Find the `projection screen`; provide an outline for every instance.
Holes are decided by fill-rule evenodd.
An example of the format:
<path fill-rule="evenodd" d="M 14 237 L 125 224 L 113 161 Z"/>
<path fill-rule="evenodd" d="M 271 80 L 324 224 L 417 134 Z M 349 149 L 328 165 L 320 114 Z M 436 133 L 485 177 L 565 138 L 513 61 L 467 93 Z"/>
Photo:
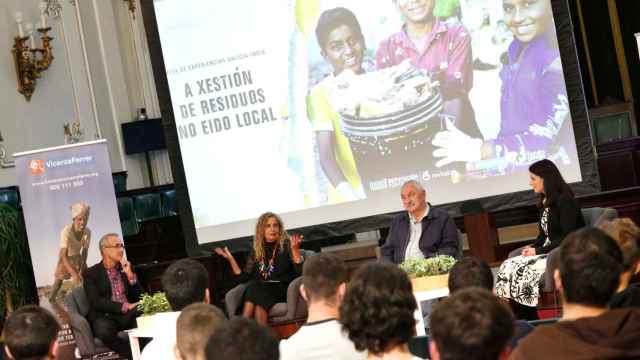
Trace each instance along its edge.
<path fill-rule="evenodd" d="M 549 0 L 411 0 L 271 0 L 154 0 L 154 6 L 177 133 L 198 243 L 202 244 L 252 235 L 256 217 L 268 210 L 282 215 L 289 229 L 386 213 L 400 210 L 399 187 L 408 179 L 420 180 L 427 190 L 429 203 L 436 205 L 520 191 L 528 189 L 528 164 L 543 158 L 553 159 L 568 182 L 582 181 L 554 20 Z"/>

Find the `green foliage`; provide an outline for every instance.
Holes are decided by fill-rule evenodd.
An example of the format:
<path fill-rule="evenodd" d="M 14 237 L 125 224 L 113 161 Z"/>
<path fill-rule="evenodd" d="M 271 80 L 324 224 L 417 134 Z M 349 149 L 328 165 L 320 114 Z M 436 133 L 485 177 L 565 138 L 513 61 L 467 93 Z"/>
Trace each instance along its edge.
<path fill-rule="evenodd" d="M 14 309 L 26 304 L 37 302 L 37 295 L 35 292 L 35 284 L 30 256 L 22 214 L 11 207 L 4 204 L 0 204 L 0 332 L 1 332 L 5 317 Z"/>
<path fill-rule="evenodd" d="M 456 261 L 453 257 L 446 255 L 440 255 L 432 258 L 422 259 L 410 258 L 400 265 L 400 268 L 406 272 L 411 276 L 418 277 L 440 275 L 448 273 L 449 271 Z"/>
<path fill-rule="evenodd" d="M 171 307 L 167 300 L 166 296 L 164 292 L 159 292 L 152 295 L 147 294 L 143 294 L 137 308 L 146 316 L 149 316 L 158 313 L 171 311 Z"/>

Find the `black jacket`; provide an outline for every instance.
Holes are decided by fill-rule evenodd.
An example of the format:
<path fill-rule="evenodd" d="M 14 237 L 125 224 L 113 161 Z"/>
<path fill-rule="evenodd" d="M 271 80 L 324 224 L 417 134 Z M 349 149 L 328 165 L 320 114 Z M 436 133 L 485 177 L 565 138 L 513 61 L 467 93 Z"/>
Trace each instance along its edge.
<path fill-rule="evenodd" d="M 640 284 L 630 284 L 624 291 L 617 293 L 613 295 L 609 302 L 609 306 L 612 308 L 626 308 L 631 307 L 640 308 Z"/>
<path fill-rule="evenodd" d="M 101 262 L 84 271 L 83 276 L 83 285 L 90 307 L 88 315 L 89 320 L 93 321 L 98 318 L 103 318 L 108 317 L 112 314 L 122 314 L 122 304 L 111 300 L 112 295 L 111 286 L 106 270 L 102 262 Z M 129 303 L 139 302 L 139 298 L 143 291 L 138 281 L 131 286 L 125 273 L 120 272 L 125 287 L 125 293 Z"/>
<path fill-rule="evenodd" d="M 420 249 L 426 258 L 432 257 L 436 255 L 449 255 L 455 257 L 459 251 L 458 234 L 456 226 L 453 220 L 446 211 L 430 206 L 428 215 L 422 219 L 422 231 L 419 243 Z M 410 220 L 408 212 L 403 212 L 395 217 L 392 222 L 387 239 L 381 249 L 382 258 L 397 264 L 402 263 L 405 259 L 406 250 L 409 242 L 410 232 Z"/>
<path fill-rule="evenodd" d="M 543 247 L 546 237 L 539 222 L 539 234 L 532 246 L 536 249 L 536 254 L 545 254 L 559 246 L 566 236 L 573 231 L 585 226 L 583 215 L 577 201 L 573 197 L 565 196 L 558 199 L 550 207 L 548 219 L 548 228 L 550 244 Z M 542 215 L 542 210 L 540 214 Z"/>
<path fill-rule="evenodd" d="M 283 250 L 277 249 L 274 261 L 274 270 L 269 279 L 288 284 L 296 278 L 302 275 L 302 263 L 297 264 L 293 262 L 293 256 L 291 252 L 289 240 L 285 240 L 283 244 Z M 252 249 L 245 264 L 244 269 L 240 275 L 238 275 L 237 281 L 241 283 L 251 280 L 256 280 L 261 281 L 263 280 L 258 270 L 257 265 L 258 261 L 255 257 L 255 251 Z M 267 257 L 270 258 L 270 254 L 267 250 Z"/>

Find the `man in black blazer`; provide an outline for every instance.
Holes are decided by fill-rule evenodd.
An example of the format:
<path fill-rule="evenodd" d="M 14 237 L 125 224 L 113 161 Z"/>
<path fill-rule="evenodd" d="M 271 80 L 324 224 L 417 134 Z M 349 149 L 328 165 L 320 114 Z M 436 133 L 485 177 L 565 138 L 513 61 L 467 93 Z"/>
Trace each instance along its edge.
<path fill-rule="evenodd" d="M 124 357 L 131 359 L 131 351 L 127 340 L 118 337 L 118 331 L 134 328 L 136 317 L 140 314 L 136 308 L 142 290 L 128 262 L 123 259 L 124 251 L 124 245 L 117 234 L 107 234 L 101 238 L 99 243 L 102 261 L 86 270 L 83 275 L 83 284 L 90 306 L 88 318 L 92 325 L 94 335 L 102 340 L 104 344 Z"/>
<path fill-rule="evenodd" d="M 455 224 L 446 211 L 431 207 L 426 201 L 426 191 L 418 181 L 410 180 L 403 184 L 401 191 L 403 206 L 407 212 L 398 215 L 393 219 L 386 242 L 381 249 L 382 258 L 397 264 L 404 262 L 406 258 L 427 258 L 439 255 L 449 255 L 455 257 L 459 251 L 458 234 Z"/>

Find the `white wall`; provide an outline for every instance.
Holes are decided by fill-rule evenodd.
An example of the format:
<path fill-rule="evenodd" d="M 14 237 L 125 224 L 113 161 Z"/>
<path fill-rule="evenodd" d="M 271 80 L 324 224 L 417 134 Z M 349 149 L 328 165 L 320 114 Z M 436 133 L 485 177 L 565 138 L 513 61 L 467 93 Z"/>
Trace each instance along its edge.
<path fill-rule="evenodd" d="M 16 91 L 16 75 L 10 50 L 17 31 L 14 14 L 17 10 L 23 12 L 25 20 L 33 22 L 39 19 L 38 0 L 1 0 L 0 5 L 0 130 L 4 138 L 3 144 L 9 154 L 17 152 L 64 144 L 63 124 L 78 119 L 85 133 L 84 140 L 91 140 L 102 137 L 108 140 L 112 167 L 113 171 L 127 170 L 128 174 L 128 189 L 149 186 L 143 155 L 125 156 L 121 142 L 120 123 L 133 120 L 139 107 L 148 107 L 151 116 L 160 116 L 139 9 L 135 21 L 127 10 L 127 4 L 121 0 L 57 0 L 62 7 L 62 16 L 58 19 L 50 18 L 55 59 L 50 69 L 42 74 L 30 103 Z M 154 176 L 157 184 L 173 182 L 166 152 L 153 154 Z M 0 186 L 16 185 L 14 169 L 0 169 Z"/>

